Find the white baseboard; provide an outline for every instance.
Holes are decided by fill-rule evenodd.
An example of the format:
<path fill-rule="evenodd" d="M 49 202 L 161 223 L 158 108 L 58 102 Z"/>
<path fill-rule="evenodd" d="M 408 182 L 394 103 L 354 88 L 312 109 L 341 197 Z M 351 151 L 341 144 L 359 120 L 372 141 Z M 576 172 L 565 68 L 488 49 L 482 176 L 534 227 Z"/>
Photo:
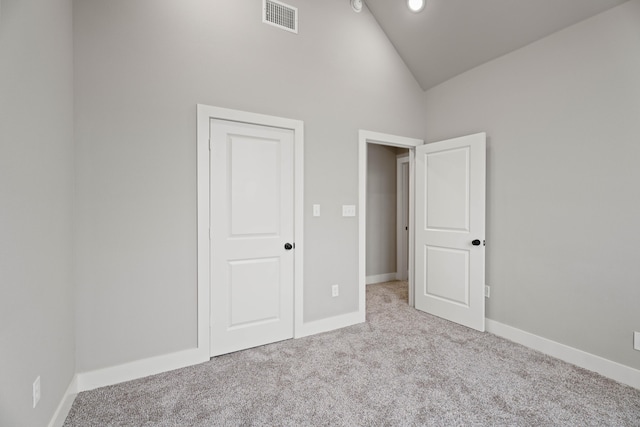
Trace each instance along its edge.
<path fill-rule="evenodd" d="M 486 319 L 486 331 L 512 341 L 585 369 L 596 372 L 606 377 L 640 390 L 640 370 L 635 369 L 601 357 L 515 328 L 490 319 Z"/>
<path fill-rule="evenodd" d="M 208 348 L 205 353 L 200 349 L 192 349 L 135 361 L 112 367 L 77 374 L 77 388 L 78 392 L 86 391 L 102 387 L 161 373 L 205 362 L 209 360 Z"/>
<path fill-rule="evenodd" d="M 74 400 L 78 392 L 77 387 L 77 377 L 78 376 L 74 375 L 62 399 L 53 415 L 51 420 L 48 425 L 48 427 L 62 427 L 67 417 L 72 406 Z"/>
<path fill-rule="evenodd" d="M 397 280 L 397 276 L 398 276 L 396 272 L 392 272 L 394 273 L 377 274 L 377 275 L 366 276 L 366 280 L 365 282 L 367 285 L 372 284 L 386 282 L 390 281 Z"/>
<path fill-rule="evenodd" d="M 73 392 L 77 393 L 141 378 L 205 362 L 210 359 L 208 351 L 200 349 L 192 349 L 135 361 L 115 366 L 76 374 Z M 302 327 L 297 329 L 295 333 L 295 338 L 299 338 L 345 327 L 364 322 L 365 318 L 364 313 L 356 312 L 302 324 Z"/>
<path fill-rule="evenodd" d="M 295 338 L 299 338 L 342 328 L 364 322 L 365 320 L 364 314 L 359 312 L 355 312 L 311 322 L 303 323 L 301 330 L 296 330 Z"/>

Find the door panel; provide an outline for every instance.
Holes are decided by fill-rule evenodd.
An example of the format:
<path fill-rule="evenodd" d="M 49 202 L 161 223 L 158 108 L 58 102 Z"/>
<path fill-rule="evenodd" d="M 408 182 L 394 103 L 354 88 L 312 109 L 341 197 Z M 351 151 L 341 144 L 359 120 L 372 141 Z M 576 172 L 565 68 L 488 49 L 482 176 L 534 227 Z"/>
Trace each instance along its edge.
<path fill-rule="evenodd" d="M 426 246 L 425 255 L 426 260 L 424 266 L 427 273 L 425 294 L 433 298 L 438 298 L 468 307 L 469 303 L 469 252 L 454 249 Z"/>
<path fill-rule="evenodd" d="M 279 302 L 281 293 L 280 284 L 280 263 L 278 258 L 271 258 L 267 259 L 229 261 L 229 330 L 241 327 L 249 327 L 258 324 L 280 320 L 280 311 Z M 256 276 L 260 277 L 259 281 L 255 280 Z"/>
<path fill-rule="evenodd" d="M 469 178 L 468 174 L 469 166 L 469 147 L 464 147 L 460 149 L 450 150 L 425 154 L 426 168 L 426 190 L 430 197 L 424 200 L 426 217 L 425 221 L 427 229 L 434 230 L 455 230 L 469 232 Z"/>
<path fill-rule="evenodd" d="M 228 139 L 228 151 L 230 174 L 228 193 L 231 199 L 229 216 L 231 220 L 231 236 L 244 236 L 262 234 L 276 235 L 279 231 L 280 204 L 272 202 L 279 200 L 280 186 L 280 142 L 261 138 L 249 137 L 245 135 L 229 134 Z"/>
<path fill-rule="evenodd" d="M 274 342 L 293 337 L 293 280 L 294 250 L 285 250 L 284 243 L 293 243 L 294 217 L 293 169 L 294 139 L 292 130 L 219 120 L 211 120 L 211 183 L 210 211 L 211 237 L 211 354 L 213 356 Z"/>
<path fill-rule="evenodd" d="M 486 135 L 482 133 L 416 147 L 416 197 L 415 264 L 416 308 L 475 329 L 484 331 L 484 314 L 485 310 L 484 291 L 485 250 L 483 244 L 476 246 L 472 245 L 473 240 L 485 241 L 485 165 Z"/>

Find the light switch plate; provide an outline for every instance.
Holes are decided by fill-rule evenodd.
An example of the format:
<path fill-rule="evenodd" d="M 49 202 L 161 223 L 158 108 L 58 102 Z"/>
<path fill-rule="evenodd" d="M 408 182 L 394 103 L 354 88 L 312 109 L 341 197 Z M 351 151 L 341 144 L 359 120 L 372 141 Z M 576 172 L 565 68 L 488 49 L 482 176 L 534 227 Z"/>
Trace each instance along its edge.
<path fill-rule="evenodd" d="M 319 217 L 320 215 L 320 205 L 318 204 L 314 204 L 313 207 L 313 216 L 315 217 Z"/>
<path fill-rule="evenodd" d="M 634 332 L 634 349 L 640 351 L 640 332 Z"/>
<path fill-rule="evenodd" d="M 36 407 L 41 397 L 41 380 L 39 375 L 34 382 L 32 387 L 33 397 L 33 408 L 37 408 Z"/>
<path fill-rule="evenodd" d="M 355 217 L 356 215 L 356 206 L 354 205 L 343 205 L 342 208 L 342 213 L 343 217 Z"/>
<path fill-rule="evenodd" d="M 333 286 L 332 284 L 332 297 L 338 297 L 339 295 L 339 286 L 338 284 L 334 284 Z"/>

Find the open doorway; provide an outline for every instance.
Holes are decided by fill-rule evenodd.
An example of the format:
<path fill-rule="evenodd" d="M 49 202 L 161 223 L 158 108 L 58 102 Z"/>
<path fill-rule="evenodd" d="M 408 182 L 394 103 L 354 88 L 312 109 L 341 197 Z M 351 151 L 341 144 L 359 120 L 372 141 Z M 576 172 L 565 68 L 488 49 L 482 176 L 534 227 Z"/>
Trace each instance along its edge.
<path fill-rule="evenodd" d="M 369 144 L 367 153 L 366 218 L 366 285 L 396 280 L 408 281 L 408 205 L 409 201 L 408 180 L 408 149 L 378 144 Z"/>
<path fill-rule="evenodd" d="M 364 321 L 366 310 L 367 257 L 367 193 L 368 159 L 369 147 L 374 145 L 392 147 L 404 149 L 408 151 L 409 217 L 408 229 L 412 230 L 413 218 L 413 173 L 415 156 L 414 147 L 425 144 L 423 140 L 362 130 L 359 130 L 359 137 L 359 312 Z M 408 233 L 408 275 L 407 280 L 409 284 L 409 305 L 414 306 L 413 271 L 413 244 L 412 233 Z M 393 207 L 398 206 L 394 203 Z"/>

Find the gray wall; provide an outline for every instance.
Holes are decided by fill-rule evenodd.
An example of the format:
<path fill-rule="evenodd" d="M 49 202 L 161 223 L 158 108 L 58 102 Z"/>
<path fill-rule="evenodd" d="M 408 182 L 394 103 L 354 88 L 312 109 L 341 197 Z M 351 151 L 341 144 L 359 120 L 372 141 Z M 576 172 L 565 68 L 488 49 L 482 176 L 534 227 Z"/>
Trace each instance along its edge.
<path fill-rule="evenodd" d="M 492 287 L 486 310 L 489 318 L 635 368 L 640 368 L 640 353 L 632 349 L 632 332 L 640 330 L 640 275 L 639 262 L 640 222 L 640 1 L 634 0 L 457 77 L 426 93 L 427 140 L 432 141 L 482 131 L 488 132 L 487 283 Z"/>
<path fill-rule="evenodd" d="M 397 189 L 397 161 L 395 148 L 376 144 L 368 144 L 367 161 L 366 243 L 366 276 L 390 273 L 396 273 L 397 243 L 396 239 Z"/>
<path fill-rule="evenodd" d="M 357 204 L 357 150 L 358 128 L 415 137 L 423 135 L 423 93 L 371 15 L 366 11 L 355 15 L 346 0 L 287 1 L 300 10 L 300 35 L 294 35 L 261 23 L 261 1 L 212 0 L 84 0 L 74 2 L 74 15 L 78 221 L 77 246 L 78 368 L 80 372 L 194 347 L 196 343 L 196 103 L 201 103 L 304 120 L 305 124 L 305 255 L 304 318 L 306 322 L 357 311 L 357 218 L 342 218 L 341 204 Z M 334 282 L 341 285 L 340 298 L 332 298 L 330 287 Z M 312 218 L 311 205 L 322 204 L 322 217 Z"/>
<path fill-rule="evenodd" d="M 426 115 L 428 141 L 482 131 L 489 133 L 487 282 L 492 286 L 488 317 L 640 369 L 640 361 L 631 344 L 631 331 L 640 330 L 638 253 L 640 205 L 639 169 L 640 99 L 640 1 L 635 0 L 458 77 L 423 94 L 369 13 L 353 14 L 345 0 L 288 1 L 301 9 L 300 34 L 295 36 L 259 23 L 259 1 L 85 0 L 74 2 L 75 70 L 72 66 L 71 0 L 2 0 L 0 23 L 0 296 L 0 425 L 45 425 L 52 415 L 74 373 L 74 294 L 76 305 L 77 368 L 80 372 L 192 347 L 196 336 L 195 103 L 203 103 L 305 120 L 306 215 L 305 320 L 310 321 L 353 311 L 357 308 L 357 227 L 355 218 L 341 218 L 340 205 L 357 201 L 357 129 L 361 128 L 421 138 Z M 31 409 L 31 383 L 40 374 L 43 397 L 37 409 Z M 75 82 L 77 160 L 74 172 L 72 82 Z M 76 292 L 72 286 L 74 202 L 76 229 Z M 329 297 L 332 283 L 341 283 L 341 298 Z M 311 217 L 310 206 L 322 203 L 322 218 Z"/>
<path fill-rule="evenodd" d="M 72 76 L 72 24 L 70 0 L 2 0 L 0 15 L 0 426 L 35 426 L 48 424 L 75 372 L 74 313 L 72 275 L 73 131 Z M 36 409 L 32 409 L 32 383 L 39 374 L 41 378 L 41 399 Z"/>

